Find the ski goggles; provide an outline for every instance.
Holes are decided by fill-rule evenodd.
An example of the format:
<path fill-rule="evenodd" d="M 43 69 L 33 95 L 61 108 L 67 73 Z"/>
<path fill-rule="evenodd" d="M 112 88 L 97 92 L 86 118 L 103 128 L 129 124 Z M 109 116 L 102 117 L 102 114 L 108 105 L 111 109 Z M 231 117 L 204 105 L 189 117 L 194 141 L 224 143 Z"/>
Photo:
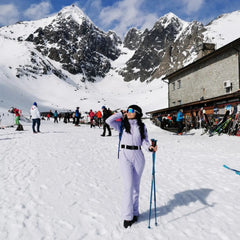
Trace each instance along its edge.
<path fill-rule="evenodd" d="M 140 113 L 138 111 L 132 108 L 128 108 L 127 111 L 129 113 L 135 113 L 133 112 Z"/>

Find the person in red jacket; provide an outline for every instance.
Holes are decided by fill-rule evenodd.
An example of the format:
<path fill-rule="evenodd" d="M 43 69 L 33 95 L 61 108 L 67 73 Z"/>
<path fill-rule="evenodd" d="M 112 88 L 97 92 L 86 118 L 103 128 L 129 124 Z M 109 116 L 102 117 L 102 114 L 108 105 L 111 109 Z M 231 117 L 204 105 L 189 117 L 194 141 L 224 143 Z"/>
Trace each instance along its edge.
<path fill-rule="evenodd" d="M 94 118 L 95 114 L 92 110 L 92 108 L 89 113 L 90 119 L 90 125 L 91 123 L 90 127 L 92 128 L 94 125 L 95 127 L 94 122 Z"/>
<path fill-rule="evenodd" d="M 16 117 L 15 120 L 16 125 L 19 125 L 20 113 L 19 109 L 15 108 L 14 109 L 14 113 Z"/>
<path fill-rule="evenodd" d="M 100 110 L 96 113 L 97 121 L 97 123 L 100 129 L 101 125 L 102 114 Z"/>

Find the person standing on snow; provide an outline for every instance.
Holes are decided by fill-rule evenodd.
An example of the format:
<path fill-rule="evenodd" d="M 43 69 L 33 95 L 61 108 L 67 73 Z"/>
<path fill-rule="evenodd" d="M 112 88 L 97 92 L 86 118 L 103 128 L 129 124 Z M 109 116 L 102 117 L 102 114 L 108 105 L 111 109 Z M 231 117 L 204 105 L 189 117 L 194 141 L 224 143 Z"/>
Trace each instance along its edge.
<path fill-rule="evenodd" d="M 40 131 L 40 117 L 41 119 L 40 113 L 38 109 L 37 104 L 38 103 L 34 102 L 30 110 L 31 115 L 32 119 L 32 127 L 33 133 L 41 132 Z M 37 123 L 37 131 L 35 130 L 35 126 Z"/>
<path fill-rule="evenodd" d="M 89 113 L 90 121 L 90 126 L 92 129 L 93 125 L 95 128 L 94 121 L 95 114 L 92 110 L 91 108 Z"/>
<path fill-rule="evenodd" d="M 149 152 L 156 151 L 158 147 L 152 147 L 148 139 L 147 130 L 144 124 L 141 119 L 142 115 L 142 109 L 136 105 L 132 105 L 128 107 L 127 111 L 122 111 L 111 116 L 105 122 L 121 133 L 122 131 L 122 136 L 120 142 L 121 149 L 119 157 L 120 161 L 121 172 L 123 180 L 124 189 L 123 198 L 123 206 L 122 213 L 124 221 L 122 225 L 126 228 L 130 227 L 132 224 L 138 220 L 139 212 L 139 190 L 141 177 L 144 167 L 145 163 L 145 159 L 141 147 L 142 147 Z M 119 121 L 115 121 L 121 117 L 123 124 Z M 122 130 L 122 125 L 124 126 L 123 130 Z"/>
<path fill-rule="evenodd" d="M 106 123 L 106 120 L 111 114 L 110 110 L 106 109 L 106 108 L 104 105 L 102 108 L 103 113 L 102 117 L 103 121 L 103 134 L 100 136 L 105 136 L 106 132 L 106 128 L 108 131 L 108 136 L 111 136 L 111 131 L 110 127 L 108 123 Z"/>
<path fill-rule="evenodd" d="M 96 115 L 97 119 L 97 123 L 99 128 L 101 127 L 101 122 L 102 114 L 100 110 L 98 111 L 97 111 Z"/>
<path fill-rule="evenodd" d="M 15 124 L 18 125 L 19 125 L 20 116 L 20 112 L 19 109 L 15 108 L 14 107 L 14 112 L 16 117 L 15 120 Z"/>
<path fill-rule="evenodd" d="M 183 111 L 181 108 L 177 114 L 177 117 L 176 122 L 177 120 L 178 129 L 177 133 L 178 135 L 182 135 L 183 127 L 183 119 L 184 121 L 183 115 Z"/>
<path fill-rule="evenodd" d="M 76 127 L 77 126 L 79 125 L 81 115 L 79 111 L 79 107 L 77 107 L 75 111 L 75 123 L 74 121 Z"/>
<path fill-rule="evenodd" d="M 58 123 L 58 114 L 57 110 L 55 110 L 54 115 L 54 124 L 55 122 Z"/>

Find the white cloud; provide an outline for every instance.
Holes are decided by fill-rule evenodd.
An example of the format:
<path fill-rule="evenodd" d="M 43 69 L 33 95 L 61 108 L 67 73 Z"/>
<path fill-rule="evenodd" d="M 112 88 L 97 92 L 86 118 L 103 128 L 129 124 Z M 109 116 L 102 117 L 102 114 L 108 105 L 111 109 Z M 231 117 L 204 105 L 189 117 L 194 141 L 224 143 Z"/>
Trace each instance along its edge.
<path fill-rule="evenodd" d="M 29 8 L 24 12 L 24 16 L 31 20 L 35 20 L 40 19 L 46 17 L 50 15 L 50 13 L 52 6 L 50 2 L 46 1 L 43 1 L 38 4 L 31 4 Z"/>
<path fill-rule="evenodd" d="M 195 12 L 199 11 L 202 6 L 204 2 L 204 0 L 182 0 L 182 1 L 184 5 L 184 9 L 186 10 L 184 10 L 186 14 L 193 14 L 191 13 Z"/>
<path fill-rule="evenodd" d="M 101 0 L 94 0 L 96 1 L 91 1 L 91 7 L 95 9 L 96 10 L 100 10 L 102 8 L 102 4 Z"/>
<path fill-rule="evenodd" d="M 0 5 L 0 25 L 9 25 L 17 22 L 19 18 L 19 13 L 17 7 L 12 4 L 7 4 L 5 5 Z"/>
<path fill-rule="evenodd" d="M 141 28 L 144 26 L 151 26 L 155 23 L 158 18 L 155 14 L 150 14 L 146 12 L 141 8 L 144 2 L 144 0 L 133 0 L 131 1 L 127 0 L 123 0 L 121 1 L 116 3 L 112 6 L 103 8 L 100 14 L 100 21 L 104 28 L 110 27 L 114 25 L 115 27 L 112 29 L 122 36 L 128 31 L 129 27 L 135 26 L 136 27 Z"/>

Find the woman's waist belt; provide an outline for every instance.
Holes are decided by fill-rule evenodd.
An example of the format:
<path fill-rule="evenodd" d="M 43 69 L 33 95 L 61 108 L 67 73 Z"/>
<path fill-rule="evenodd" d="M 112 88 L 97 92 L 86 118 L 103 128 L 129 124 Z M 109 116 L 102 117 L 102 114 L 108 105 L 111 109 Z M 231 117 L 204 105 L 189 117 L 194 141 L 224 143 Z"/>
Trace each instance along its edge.
<path fill-rule="evenodd" d="M 121 148 L 132 150 L 140 150 L 141 148 L 141 146 L 135 146 L 125 145 L 121 145 Z"/>

